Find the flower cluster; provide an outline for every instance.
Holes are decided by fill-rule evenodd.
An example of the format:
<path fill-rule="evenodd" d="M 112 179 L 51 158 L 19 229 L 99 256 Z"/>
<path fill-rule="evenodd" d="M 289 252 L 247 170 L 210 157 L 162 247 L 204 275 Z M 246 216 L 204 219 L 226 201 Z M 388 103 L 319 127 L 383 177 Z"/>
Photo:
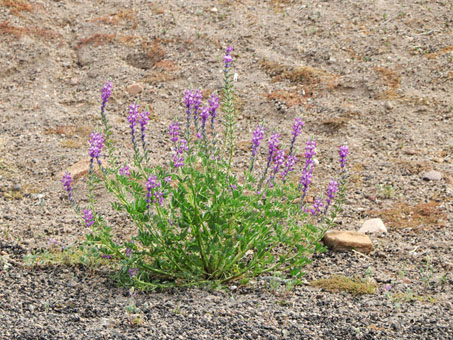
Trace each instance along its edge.
<path fill-rule="evenodd" d="M 102 120 L 104 121 L 106 120 L 105 113 L 105 107 L 112 93 L 113 84 L 109 81 L 107 81 L 104 86 L 102 90 L 102 94 L 101 96 L 102 100 L 101 111 Z"/>
<path fill-rule="evenodd" d="M 216 93 L 212 93 L 210 98 L 208 101 L 209 108 L 209 112 L 211 119 L 211 129 L 214 130 L 214 123 L 216 116 L 216 112 L 218 108 L 219 104 L 219 98 Z"/>
<path fill-rule="evenodd" d="M 311 182 L 313 169 L 314 165 L 313 158 L 316 153 L 316 143 L 313 139 L 309 141 L 307 141 L 305 149 L 305 166 L 302 173 L 300 180 L 300 187 L 302 187 L 302 192 L 301 203 L 302 203 L 307 193 L 309 186 Z"/>
<path fill-rule="evenodd" d="M 146 184 L 147 192 L 146 199 L 147 205 L 147 209 L 149 209 L 151 201 L 152 199 L 152 203 L 156 203 L 157 201 L 161 206 L 163 202 L 163 194 L 161 191 L 155 190 L 161 186 L 161 184 L 157 181 L 157 177 L 153 175 L 150 175 L 147 180 Z"/>
<path fill-rule="evenodd" d="M 285 166 L 281 173 L 281 177 L 283 182 L 285 182 L 287 176 L 290 172 L 294 171 L 294 167 L 297 161 L 297 157 L 294 155 L 290 154 L 286 159 Z"/>
<path fill-rule="evenodd" d="M 129 165 L 128 167 L 127 165 L 119 169 L 119 171 L 120 175 L 125 176 L 130 176 L 130 170 Z"/>
<path fill-rule="evenodd" d="M 146 125 L 147 125 L 150 118 L 150 112 L 145 110 L 138 114 L 138 120 L 140 127 L 141 134 L 141 138 L 143 149 L 146 153 L 146 148 L 145 135 Z"/>
<path fill-rule="evenodd" d="M 189 90 L 189 89 L 185 91 L 185 95 L 183 101 L 186 107 L 187 121 L 187 129 L 189 129 L 190 125 L 191 118 L 193 115 L 194 122 L 198 133 L 198 120 L 199 110 L 201 106 L 202 94 L 201 90 L 198 89 L 194 90 Z"/>
<path fill-rule="evenodd" d="M 174 163 L 173 164 L 174 167 L 177 168 L 184 166 L 184 160 L 185 160 L 183 155 L 185 151 L 188 151 L 188 147 L 187 142 L 185 139 L 181 138 L 179 142 L 179 146 L 175 147 L 175 154 L 173 158 Z"/>
<path fill-rule="evenodd" d="M 231 46 L 228 46 L 226 50 L 226 53 L 224 57 L 224 64 L 225 72 L 227 72 L 231 66 L 232 60 L 231 51 L 232 53 L 233 49 Z"/>
<path fill-rule="evenodd" d="M 257 153 L 258 147 L 259 147 L 261 142 L 264 137 L 265 130 L 264 126 L 260 125 L 260 127 L 259 125 L 255 131 L 254 130 L 252 141 L 252 157 L 255 158 Z"/>
<path fill-rule="evenodd" d="M 344 168 L 346 164 L 346 160 L 347 156 L 349 153 L 349 149 L 347 145 L 343 145 L 339 147 L 339 151 L 340 161 L 341 169 L 343 169 Z"/>
<path fill-rule="evenodd" d="M 94 219 L 92 210 L 90 209 L 84 209 L 83 212 L 83 218 L 87 227 L 91 227 L 94 223 Z"/>
<path fill-rule="evenodd" d="M 180 131 L 179 123 L 177 122 L 172 122 L 169 127 L 169 133 L 172 138 L 171 139 L 172 142 L 175 143 L 178 141 L 179 129 Z"/>
<path fill-rule="evenodd" d="M 293 126 L 292 134 L 293 136 L 291 143 L 290 150 L 290 154 L 292 154 L 293 148 L 297 137 L 300 135 L 305 124 L 301 119 L 302 118 L 297 117 Z"/>
<path fill-rule="evenodd" d="M 93 160 L 96 159 L 99 165 L 101 165 L 100 156 L 104 141 L 104 137 L 101 133 L 93 132 L 90 136 L 90 142 L 89 140 L 90 145 L 89 152 L 91 166 L 92 166 Z"/>
<path fill-rule="evenodd" d="M 131 137 L 134 148 L 136 148 L 135 133 L 135 128 L 137 123 L 138 115 L 138 111 L 139 105 L 135 103 L 129 106 L 129 112 L 128 121 L 130 125 L 131 133 Z"/>
<path fill-rule="evenodd" d="M 69 197 L 72 197 L 72 179 L 71 174 L 67 171 L 63 174 L 62 181 L 65 191 L 68 193 Z"/>

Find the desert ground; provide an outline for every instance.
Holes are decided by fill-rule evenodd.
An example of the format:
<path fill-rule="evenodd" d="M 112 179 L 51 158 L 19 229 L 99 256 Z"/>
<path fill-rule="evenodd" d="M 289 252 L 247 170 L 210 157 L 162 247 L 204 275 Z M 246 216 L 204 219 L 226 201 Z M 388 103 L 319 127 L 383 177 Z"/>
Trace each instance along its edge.
<path fill-rule="evenodd" d="M 0 0 L 0 339 L 426 339 L 453 339 L 453 251 L 453 5 L 452 1 L 382 0 L 265 0 L 155 0 Z M 318 144 L 318 161 L 312 186 L 313 194 L 323 191 L 329 179 L 336 174 L 337 146 L 347 143 L 351 152 L 348 162 L 349 179 L 345 205 L 335 229 L 357 231 L 366 219 L 381 218 L 389 232 L 370 235 L 374 248 L 368 255 L 353 251 L 316 253 L 307 268 L 303 286 L 289 287 L 277 279 L 259 277 L 245 286 L 234 282 L 219 290 L 196 288 L 143 292 L 117 286 L 107 268 L 62 262 L 53 264 L 43 262 L 43 252 L 58 254 L 83 242 L 88 231 L 69 205 L 60 181 L 63 171 L 87 159 L 89 134 L 100 125 L 101 90 L 107 79 L 113 82 L 113 93 L 106 110 L 114 131 L 114 139 L 126 158 L 131 149 L 127 119 L 128 106 L 136 100 L 152 112 L 147 138 L 155 163 L 164 162 L 169 152 L 168 124 L 185 115 L 182 100 L 186 88 L 199 88 L 208 93 L 222 89 L 222 60 L 226 46 L 233 46 L 237 119 L 237 140 L 236 167 L 241 167 L 249 155 L 252 130 L 264 120 L 269 131 L 278 128 L 283 140 L 289 140 L 294 117 L 303 117 L 305 126 L 296 148 L 303 150 L 305 140 L 314 137 Z M 312 285 L 313 281 L 338 276 L 367 280 L 377 287 L 373 294 L 358 294 L 342 289 L 332 291 Z M 97 190 L 99 210 L 111 224 L 117 237 L 130 237 L 133 227 L 125 216 L 111 215 L 108 204 L 110 197 L 104 190 Z M 86 203 L 86 177 L 82 176 L 74 184 L 74 197 Z"/>

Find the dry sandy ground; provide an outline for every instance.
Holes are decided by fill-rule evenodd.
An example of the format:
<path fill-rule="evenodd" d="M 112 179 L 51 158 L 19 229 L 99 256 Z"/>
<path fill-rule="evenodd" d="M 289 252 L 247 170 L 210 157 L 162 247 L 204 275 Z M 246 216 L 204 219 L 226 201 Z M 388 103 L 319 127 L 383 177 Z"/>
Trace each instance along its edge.
<path fill-rule="evenodd" d="M 0 242 L 2 258 L 0 270 L 0 339 L 442 339 L 453 338 L 452 318 L 453 132 L 453 5 L 452 1 L 378 0 L 362 1 L 220 0 L 216 1 L 56 0 L 0 0 Z M 371 236 L 376 249 L 369 255 L 330 252 L 316 256 L 307 270 L 307 281 L 338 275 L 372 277 L 380 286 L 375 294 L 356 296 L 343 292 L 332 293 L 307 285 L 286 292 L 284 288 L 269 288 L 261 278 L 253 286 L 214 292 L 194 289 L 160 293 L 138 293 L 132 298 L 125 289 L 115 287 L 102 270 L 88 271 L 82 267 L 22 268 L 22 254 L 57 243 L 66 246 L 82 240 L 86 232 L 64 199 L 59 173 L 87 156 L 89 134 L 99 123 L 100 91 L 106 79 L 111 79 L 115 88 L 107 109 L 117 142 L 130 151 L 126 118 L 128 105 L 136 99 L 153 109 L 152 127 L 148 136 L 156 163 L 168 155 L 167 125 L 176 117 L 184 115 L 181 103 L 184 90 L 191 86 L 210 92 L 222 86 L 221 60 L 227 45 L 234 46 L 238 116 L 238 167 L 246 156 L 252 129 L 263 120 L 288 140 L 294 118 L 303 114 L 306 126 L 298 147 L 313 134 L 318 142 L 320 166 L 316 170 L 314 192 L 322 190 L 334 171 L 337 146 L 347 142 L 351 149 L 350 178 L 346 206 L 338 228 L 356 231 L 367 217 L 382 217 L 390 232 Z M 124 219 L 111 218 L 119 236 L 129 233 Z M 86 191 L 84 178 L 75 184 L 75 198 L 82 201 Z M 423 181 L 423 174 L 432 169 L 442 174 L 441 180 Z M 131 84 L 139 84 L 143 90 L 135 96 L 125 91 Z M 99 210 L 108 214 L 107 204 L 100 204 Z M 99 191 L 100 203 L 106 199 L 105 192 Z M 133 303 L 139 310 L 128 308 Z"/>

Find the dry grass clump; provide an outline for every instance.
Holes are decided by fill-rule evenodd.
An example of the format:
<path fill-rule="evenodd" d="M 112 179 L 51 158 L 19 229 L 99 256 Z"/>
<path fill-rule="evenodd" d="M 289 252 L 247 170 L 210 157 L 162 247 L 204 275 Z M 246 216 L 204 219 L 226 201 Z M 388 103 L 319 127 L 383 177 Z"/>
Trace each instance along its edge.
<path fill-rule="evenodd" d="M 414 206 L 409 205 L 408 203 L 402 202 L 395 204 L 391 208 L 371 211 L 370 216 L 382 218 L 385 224 L 398 229 L 410 228 L 416 231 L 431 229 L 435 227 L 445 227 L 447 215 L 439 209 L 439 203 L 432 201 L 425 203 L 420 203 Z"/>
<path fill-rule="evenodd" d="M 304 85 L 305 87 L 312 88 L 321 85 L 326 85 L 330 89 L 335 88 L 338 84 L 338 76 L 329 73 L 321 69 L 309 66 L 297 66 L 287 65 L 277 62 L 261 60 L 259 64 L 272 79 L 275 83 L 283 80 L 287 80 L 296 85 Z"/>
<path fill-rule="evenodd" d="M 24 0 L 0 0 L 0 6 L 5 7 L 10 9 L 11 14 L 15 15 L 19 15 L 23 12 L 32 12 L 34 9 L 34 5 L 29 2 L 30 1 Z"/>
<path fill-rule="evenodd" d="M 0 34 L 12 35 L 16 38 L 19 38 L 23 36 L 31 36 L 42 39 L 55 39 L 61 36 L 57 33 L 50 30 L 34 27 L 23 27 L 15 26 L 11 25 L 8 21 L 4 21 L 0 23 Z"/>
<path fill-rule="evenodd" d="M 285 103 L 288 108 L 299 105 L 305 104 L 307 103 L 307 99 L 311 97 L 312 93 L 311 91 L 307 91 L 303 92 L 301 88 L 293 91 L 283 90 L 278 90 L 274 91 L 267 95 L 268 100 L 277 100 L 281 102 Z"/>
<path fill-rule="evenodd" d="M 133 29 L 137 28 L 138 22 L 136 17 L 136 13 L 131 9 L 125 9 L 125 10 L 118 12 L 108 16 L 98 17 L 91 20 L 91 22 L 101 23 L 111 25 L 117 25 L 121 23 L 123 23 L 130 24 Z"/>
<path fill-rule="evenodd" d="M 436 52 L 425 54 L 425 57 L 429 59 L 434 59 L 441 55 L 448 54 L 446 53 L 453 52 L 453 45 L 451 45 L 443 48 Z"/>
<path fill-rule="evenodd" d="M 384 91 L 379 95 L 379 99 L 395 99 L 397 98 L 397 94 L 396 92 L 399 87 L 400 83 L 400 75 L 399 75 L 394 71 L 388 68 L 384 67 L 374 67 L 374 70 L 380 74 L 383 79 L 384 83 L 384 84 L 388 89 Z"/>
<path fill-rule="evenodd" d="M 330 278 L 315 280 L 310 283 L 313 286 L 321 288 L 331 292 L 344 291 L 350 293 L 354 295 L 371 294 L 375 293 L 377 286 L 374 282 L 365 279 L 355 278 L 351 278 L 341 275 L 336 275 Z"/>
<path fill-rule="evenodd" d="M 114 42 L 128 46 L 132 46 L 136 41 L 140 39 L 140 37 L 129 35 L 105 34 L 97 33 L 87 38 L 81 40 L 77 44 L 77 48 L 81 48 L 86 45 L 100 46 L 105 44 Z"/>

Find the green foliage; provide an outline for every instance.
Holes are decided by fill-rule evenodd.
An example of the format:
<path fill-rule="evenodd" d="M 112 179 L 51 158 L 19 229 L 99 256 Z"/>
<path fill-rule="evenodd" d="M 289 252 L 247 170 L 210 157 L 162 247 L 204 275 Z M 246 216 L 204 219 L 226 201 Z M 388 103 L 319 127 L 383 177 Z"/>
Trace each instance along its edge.
<path fill-rule="evenodd" d="M 91 170 L 88 183 L 90 190 L 89 201 L 94 214 L 93 232 L 88 236 L 88 242 L 96 245 L 101 253 L 120 261 L 121 267 L 117 278 L 123 284 L 145 289 L 212 284 L 216 285 L 239 279 L 244 280 L 261 274 L 278 270 L 296 279 L 303 274 L 302 267 L 310 262 L 310 254 L 322 248 L 319 242 L 339 211 L 343 195 L 344 181 L 340 182 L 340 197 L 331 214 L 323 216 L 316 227 L 297 201 L 301 196 L 299 188 L 292 183 L 276 181 L 257 192 L 258 178 L 246 168 L 241 177 L 232 172 L 231 162 L 235 151 L 234 135 L 235 117 L 231 74 L 226 73 L 225 80 L 223 109 L 225 116 L 225 132 L 223 142 L 215 139 L 215 133 L 209 139 L 204 132 L 197 139 L 192 137 L 198 130 L 198 126 L 188 126 L 184 134 L 188 141 L 188 151 L 184 153 L 184 165 L 180 167 L 150 167 L 145 149 L 142 156 L 138 147 L 134 145 L 134 168 L 129 175 L 120 174 L 116 157 L 109 164 L 109 168 L 102 168 L 99 177 Z M 137 229 L 137 233 L 128 241 L 116 241 L 111 233 L 111 229 L 95 211 L 93 188 L 100 180 L 117 199 L 112 204 L 113 209 L 127 212 Z M 104 133 L 109 157 L 114 157 L 114 153 L 110 127 L 107 121 L 103 119 Z M 152 176 L 156 176 L 158 185 L 148 190 L 144 183 Z M 163 198 L 162 205 L 157 198 L 161 194 Z"/>

